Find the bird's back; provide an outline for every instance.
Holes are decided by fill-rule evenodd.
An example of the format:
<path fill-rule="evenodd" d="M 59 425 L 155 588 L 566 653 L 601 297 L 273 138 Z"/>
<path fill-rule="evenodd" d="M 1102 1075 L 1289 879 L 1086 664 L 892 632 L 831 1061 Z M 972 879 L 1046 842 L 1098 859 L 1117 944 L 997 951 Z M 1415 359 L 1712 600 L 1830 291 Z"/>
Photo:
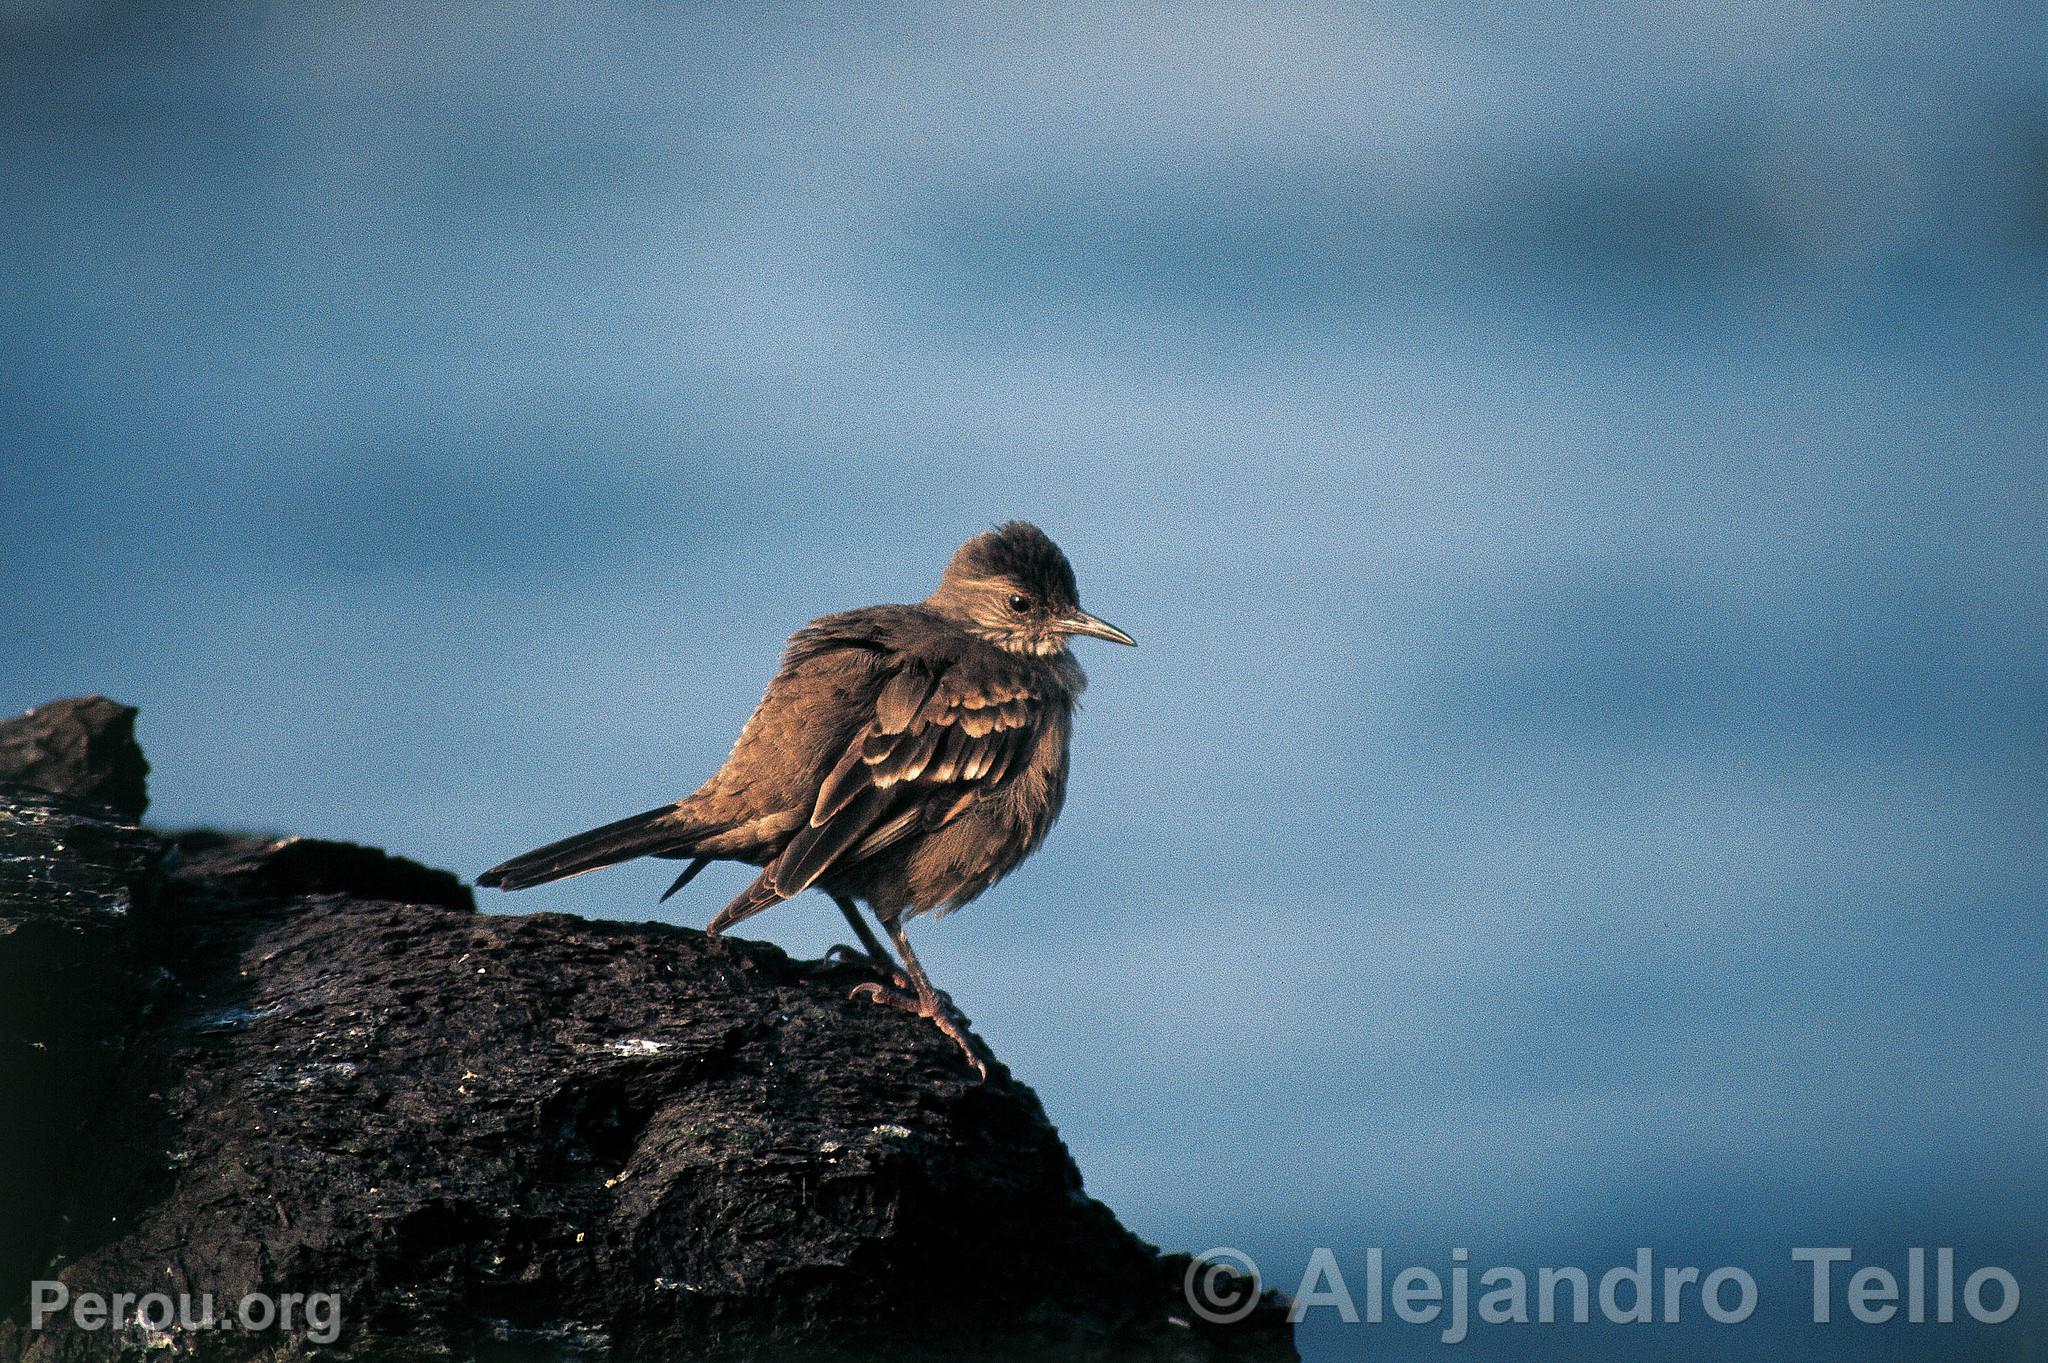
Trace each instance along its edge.
<path fill-rule="evenodd" d="M 772 859 L 810 811 L 819 785 L 869 715 L 886 674 L 881 643 L 898 628 L 891 617 L 902 608 L 883 606 L 845 612 L 815 620 L 791 638 L 777 672 L 720 769 L 680 803 L 679 812 L 691 823 L 727 830 L 702 844 L 707 853 L 762 864 Z"/>

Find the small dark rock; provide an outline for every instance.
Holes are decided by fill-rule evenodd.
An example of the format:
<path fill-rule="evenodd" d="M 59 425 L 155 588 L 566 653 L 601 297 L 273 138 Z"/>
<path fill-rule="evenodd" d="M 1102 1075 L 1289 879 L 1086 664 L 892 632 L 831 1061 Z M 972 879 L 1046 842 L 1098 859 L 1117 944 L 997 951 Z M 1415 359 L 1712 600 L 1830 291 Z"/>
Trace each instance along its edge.
<path fill-rule="evenodd" d="M 133 735 L 137 709 L 97 696 L 56 700 L 0 723 L 0 779 L 104 805 L 131 823 L 140 821 L 148 802 L 146 778 L 150 769 Z"/>
<path fill-rule="evenodd" d="M 451 873 L 362 845 L 300 837 L 268 838 L 227 834 L 212 830 L 192 830 L 171 835 L 173 865 L 179 886 L 220 897 L 254 899 L 335 894 L 474 911 L 473 890 Z"/>

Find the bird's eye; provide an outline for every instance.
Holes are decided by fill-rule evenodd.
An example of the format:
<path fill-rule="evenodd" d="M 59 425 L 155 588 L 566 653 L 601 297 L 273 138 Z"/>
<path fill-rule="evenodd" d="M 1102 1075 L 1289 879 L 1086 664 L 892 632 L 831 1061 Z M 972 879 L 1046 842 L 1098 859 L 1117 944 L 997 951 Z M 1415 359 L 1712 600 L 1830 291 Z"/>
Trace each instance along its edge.
<path fill-rule="evenodd" d="M 1032 605 L 1029 597 L 1021 593 L 1014 593 L 1009 596 L 1007 604 L 1012 613 L 1020 615 L 1027 613 Z"/>

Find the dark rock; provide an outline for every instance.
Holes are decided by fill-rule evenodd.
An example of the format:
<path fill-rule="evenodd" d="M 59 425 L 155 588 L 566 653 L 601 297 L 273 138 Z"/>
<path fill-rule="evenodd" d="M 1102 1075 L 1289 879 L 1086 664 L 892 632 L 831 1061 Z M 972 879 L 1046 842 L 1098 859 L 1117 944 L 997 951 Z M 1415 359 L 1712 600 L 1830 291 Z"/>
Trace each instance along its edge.
<path fill-rule="evenodd" d="M 11 1300 L 50 1251 L 63 1189 L 75 1173 L 100 1101 L 117 1080 L 123 1039 L 144 996 L 145 968 L 136 952 L 133 912 L 152 890 L 162 850 L 153 838 L 111 819 L 102 807 L 19 786 L 0 786 L 0 1171 L 0 1281 Z"/>
<path fill-rule="evenodd" d="M 134 737 L 135 709 L 98 696 L 53 701 L 0 724 L 0 781 L 12 782 L 106 806 L 130 822 L 139 821 L 146 808 L 148 765 Z"/>
<path fill-rule="evenodd" d="M 179 884 L 187 890 L 201 890 L 212 897 L 257 899 L 343 893 L 358 897 L 438 906 L 475 911 L 473 890 L 451 873 L 357 844 L 298 837 L 268 838 L 227 834 L 212 830 L 191 830 L 172 835 L 172 861 Z"/>
<path fill-rule="evenodd" d="M 1034 1095 L 1000 1067 L 978 1086 L 936 1028 L 847 998 L 857 971 L 791 960 L 773 946 L 657 925 L 475 914 L 453 878 L 366 849 L 301 841 L 183 836 L 154 888 L 130 828 L 73 877 L 106 888 L 98 898 L 47 874 L 24 899 L 45 917 L 137 925 L 126 964 L 92 988 L 119 999 L 111 1012 L 30 979 L 40 1039 L 77 1047 L 127 1019 L 88 1132 L 71 1119 L 74 1151 L 34 1252 L 8 1259 L 75 1292 L 211 1294 L 216 1316 L 232 1317 L 246 1294 L 332 1294 L 340 1334 L 328 1341 L 301 1316 L 291 1330 L 84 1331 L 62 1316 L 28 1331 L 26 1279 L 10 1276 L 0 1357 L 93 1361 L 148 1347 L 205 1359 L 861 1359 L 1282 1359 L 1295 1357 L 1276 1298 L 1237 1327 L 1206 1327 L 1182 1301 L 1183 1260 L 1161 1258 L 1092 1199 Z M 0 823 L 0 868 L 51 846 L 34 815 Z"/>

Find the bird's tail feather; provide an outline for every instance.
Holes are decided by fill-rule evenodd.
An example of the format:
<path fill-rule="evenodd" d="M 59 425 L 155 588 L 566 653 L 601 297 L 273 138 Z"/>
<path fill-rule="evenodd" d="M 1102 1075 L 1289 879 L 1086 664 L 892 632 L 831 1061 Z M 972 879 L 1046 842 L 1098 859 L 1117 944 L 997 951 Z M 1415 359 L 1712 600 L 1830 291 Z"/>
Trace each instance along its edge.
<path fill-rule="evenodd" d="M 782 901 L 787 897 L 772 886 L 770 869 L 764 871 L 730 903 L 717 914 L 707 928 L 708 935 L 716 936 L 731 926 Z"/>
<path fill-rule="evenodd" d="M 646 855 L 688 853 L 693 841 L 706 831 L 679 818 L 678 806 L 670 804 L 556 841 L 495 866 L 478 877 L 477 883 L 510 891 L 546 883 Z"/>
<path fill-rule="evenodd" d="M 660 897 L 660 901 L 665 902 L 689 884 L 713 859 L 707 856 L 695 856 L 687 867 L 676 878 Z M 665 854 L 673 856 L 677 854 Z"/>

